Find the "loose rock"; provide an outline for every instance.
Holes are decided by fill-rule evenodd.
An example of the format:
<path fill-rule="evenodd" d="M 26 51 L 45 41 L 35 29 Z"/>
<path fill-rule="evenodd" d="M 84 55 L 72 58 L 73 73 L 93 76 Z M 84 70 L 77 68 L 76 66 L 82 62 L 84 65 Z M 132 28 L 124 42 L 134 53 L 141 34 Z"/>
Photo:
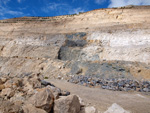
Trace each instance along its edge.
<path fill-rule="evenodd" d="M 40 89 L 31 97 L 29 99 L 26 103 L 31 104 L 38 108 L 40 108 L 48 112 L 50 112 L 50 111 L 53 106 L 54 101 L 54 97 L 50 89 L 48 88 L 44 88 Z"/>
<path fill-rule="evenodd" d="M 108 108 L 108 110 L 103 113 L 130 113 L 130 112 L 125 110 L 120 106 L 118 104 L 114 103 L 113 105 L 112 103 L 112 106 Z"/>
<path fill-rule="evenodd" d="M 24 105 L 23 108 L 23 112 L 26 113 L 47 113 L 45 110 L 37 108 L 30 104 L 26 105 Z"/>
<path fill-rule="evenodd" d="M 75 95 L 71 95 L 66 97 L 61 97 L 60 99 L 56 100 L 55 101 L 54 109 L 54 113 L 79 113 L 80 109 L 80 105 L 78 97 Z"/>
<path fill-rule="evenodd" d="M 103 79 L 91 77 L 79 75 L 77 76 L 73 76 L 67 81 L 69 82 L 85 86 L 90 87 L 101 87 L 102 89 L 106 89 L 116 91 L 135 91 L 146 92 L 150 92 L 150 82 L 148 81 L 141 81 L 141 82 L 136 80 L 122 79 Z"/>

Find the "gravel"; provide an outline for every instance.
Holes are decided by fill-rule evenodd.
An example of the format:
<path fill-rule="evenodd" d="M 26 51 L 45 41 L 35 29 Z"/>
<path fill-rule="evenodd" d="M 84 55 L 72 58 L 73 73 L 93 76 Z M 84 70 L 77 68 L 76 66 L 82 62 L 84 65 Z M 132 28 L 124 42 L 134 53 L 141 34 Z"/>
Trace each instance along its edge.
<path fill-rule="evenodd" d="M 105 89 L 116 91 L 133 91 L 146 92 L 150 92 L 150 81 L 140 81 L 136 80 L 124 79 L 101 79 L 93 77 L 83 76 L 84 75 L 81 75 L 77 76 L 73 76 L 67 81 L 69 82 L 85 86 L 89 87 L 93 87 Z"/>

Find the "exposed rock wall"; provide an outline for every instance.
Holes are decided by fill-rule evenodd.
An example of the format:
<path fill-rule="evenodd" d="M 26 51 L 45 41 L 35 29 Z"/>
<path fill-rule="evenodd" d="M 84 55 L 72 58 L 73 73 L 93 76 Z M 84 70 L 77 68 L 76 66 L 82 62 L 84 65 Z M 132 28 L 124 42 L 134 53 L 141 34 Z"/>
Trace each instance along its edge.
<path fill-rule="evenodd" d="M 91 56 L 90 55 L 93 50 L 93 53 L 97 51 L 100 60 L 114 60 L 129 61 L 133 61 L 139 62 L 150 63 L 150 31 L 148 30 L 140 30 L 140 29 L 136 31 L 124 31 L 108 33 L 99 32 L 91 33 L 86 40 L 95 42 L 95 45 L 92 44 L 86 48 L 84 48 L 85 53 L 86 51 L 87 56 Z"/>
<path fill-rule="evenodd" d="M 65 41 L 64 35 L 55 34 L 57 35 L 37 35 L 21 36 L 11 37 L 7 39 L 6 40 L 5 36 L 1 38 L 0 37 L 1 42 L 0 45 L 1 49 L 0 52 L 0 56 L 5 57 L 19 57 L 36 58 L 52 58 L 54 59 L 57 55 L 57 51 L 58 53 L 60 46 L 64 43 L 64 39 Z M 52 49 L 53 48 L 55 49 Z"/>
<path fill-rule="evenodd" d="M 150 22 L 149 18 L 150 16 L 150 6 L 142 6 L 140 7 L 117 8 L 111 9 L 105 9 L 97 10 L 85 13 L 79 15 L 69 16 L 64 16 L 49 18 L 44 18 L 48 20 L 40 22 L 38 18 L 25 17 L 18 19 L 3 20 L 0 24 L 0 74 L 14 75 L 14 76 L 23 74 L 36 73 L 41 73 L 45 76 L 59 76 L 71 74 L 80 74 L 92 76 L 92 75 L 108 77 L 116 76 L 127 77 L 138 77 L 148 79 L 150 78 L 150 26 L 149 28 Z M 126 71 L 117 71 L 121 69 Z M 31 20 L 33 21 L 26 21 Z"/>

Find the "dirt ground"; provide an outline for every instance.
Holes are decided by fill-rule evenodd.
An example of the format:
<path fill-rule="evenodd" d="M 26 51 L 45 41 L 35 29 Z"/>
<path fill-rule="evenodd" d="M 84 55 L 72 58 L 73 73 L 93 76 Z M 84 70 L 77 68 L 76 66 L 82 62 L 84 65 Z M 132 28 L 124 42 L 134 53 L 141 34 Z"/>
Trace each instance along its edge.
<path fill-rule="evenodd" d="M 132 113 L 150 113 L 150 95 L 148 94 L 143 93 L 139 92 L 126 92 L 112 91 L 96 88 L 90 88 L 74 84 L 67 82 L 63 80 L 56 80 L 52 79 L 54 80 L 47 80 L 49 81 L 53 84 L 59 88 L 63 89 L 61 90 L 66 90 L 70 92 L 72 93 L 70 94 L 75 94 L 80 96 L 87 105 L 93 106 L 97 108 L 99 110 L 97 111 L 103 112 L 107 110 L 113 103 L 116 103 L 122 107 L 126 110 L 131 112 Z"/>

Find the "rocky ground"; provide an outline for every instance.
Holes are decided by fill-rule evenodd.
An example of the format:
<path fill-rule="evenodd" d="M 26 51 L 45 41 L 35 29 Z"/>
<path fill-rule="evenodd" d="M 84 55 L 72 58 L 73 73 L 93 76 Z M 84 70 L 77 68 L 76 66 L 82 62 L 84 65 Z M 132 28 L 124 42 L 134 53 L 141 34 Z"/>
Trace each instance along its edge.
<path fill-rule="evenodd" d="M 88 113 L 85 111 L 94 110 L 96 113 L 96 109 L 95 108 L 85 107 L 85 104 L 83 104 L 80 97 L 76 95 L 70 95 L 70 92 L 64 91 L 56 87 L 52 84 L 41 79 L 41 75 L 39 74 L 33 74 L 35 75 L 26 76 L 22 76 L 22 78 L 13 77 L 11 78 L 7 76 L 4 76 L 0 78 L 0 103 L 0 112 L 3 113 L 80 113 Z"/>
<path fill-rule="evenodd" d="M 18 77 L 14 77 L 2 76 L 0 80 L 0 111 L 2 113 L 133 113 L 130 111 L 136 111 L 135 110 L 127 108 L 129 109 L 126 110 L 119 105 L 120 103 L 119 101 L 116 103 L 112 103 L 115 100 L 110 98 L 113 96 L 109 96 L 109 101 L 105 101 L 108 99 L 106 98 L 101 102 L 100 100 L 99 102 L 95 101 L 96 97 L 99 100 L 99 99 L 103 99 L 103 97 L 98 97 L 96 96 L 100 96 L 104 95 L 102 93 L 114 95 L 114 93 L 105 91 L 101 91 L 102 89 L 93 88 L 92 92 L 88 92 L 90 91 L 90 90 L 83 87 L 76 86 L 69 84 L 64 81 L 61 82 L 60 80 L 56 81 L 57 80 L 50 80 L 46 79 L 44 80 L 42 75 L 40 74 L 33 74 L 29 75 L 25 75 L 19 78 Z M 148 97 L 148 96 L 141 94 L 136 94 L 136 95 L 124 93 L 124 97 L 122 98 L 123 94 L 122 92 L 121 96 L 115 97 L 122 100 L 126 97 L 126 101 L 131 100 L 129 101 L 134 100 L 135 102 L 135 98 L 131 99 L 131 97 L 135 95 L 139 100 L 139 101 L 144 104 L 148 102 L 144 100 L 149 98 Z M 92 93 L 91 97 L 87 99 L 86 94 L 89 97 L 91 93 Z M 140 113 L 141 109 L 139 109 L 136 113 Z M 94 94 L 95 91 L 100 94 Z M 144 101 L 141 101 L 143 97 Z M 148 103 L 145 107 L 146 109 L 147 107 Z M 147 113 L 144 110 L 143 113 Z M 115 95 L 118 96 L 117 92 Z M 108 105 L 111 103 L 113 104 L 112 105 Z M 70 92 L 66 91 L 68 90 L 72 92 Z M 107 107 L 105 106 L 107 102 Z M 123 105 L 123 106 L 126 104 L 120 104 Z M 60 88 L 56 87 L 59 86 Z M 103 103 L 104 105 L 101 104 Z M 126 105 L 125 108 L 127 107 Z"/>
<path fill-rule="evenodd" d="M 150 21 L 150 6 L 132 6 L 130 7 L 125 7 L 105 9 L 100 9 L 76 15 L 70 15 L 54 17 L 26 17 L 4 20 L 0 20 L 0 112 L 5 113 L 23 113 L 21 112 L 30 113 L 54 113 L 101 113 L 126 113 L 130 112 L 141 113 L 149 113 L 150 103 L 150 99 L 149 95 L 150 89 Z M 83 104 L 81 97 L 85 102 Z"/>

